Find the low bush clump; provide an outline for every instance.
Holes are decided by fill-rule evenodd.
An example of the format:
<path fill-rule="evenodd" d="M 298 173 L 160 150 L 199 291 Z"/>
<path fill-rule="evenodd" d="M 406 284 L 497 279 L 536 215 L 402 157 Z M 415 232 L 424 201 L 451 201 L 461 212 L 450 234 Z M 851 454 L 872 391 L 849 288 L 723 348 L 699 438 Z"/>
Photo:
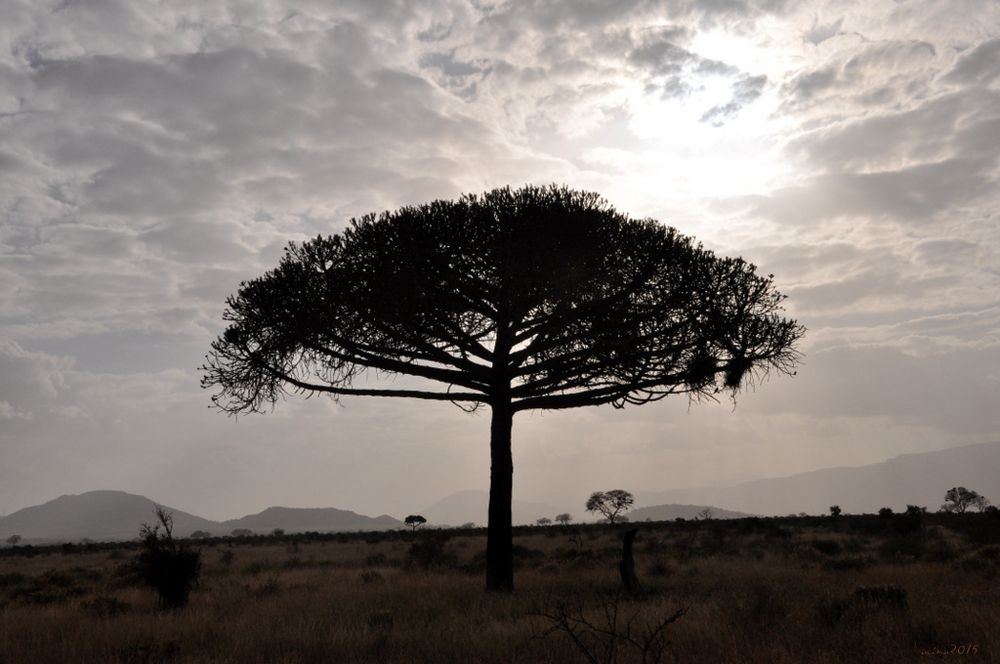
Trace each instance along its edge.
<path fill-rule="evenodd" d="M 152 525 L 144 524 L 140 530 L 142 550 L 136 559 L 136 567 L 143 581 L 157 592 L 161 608 L 168 609 L 181 609 L 188 603 L 190 593 L 197 583 L 201 569 L 200 552 L 189 548 L 173 538 L 173 517 L 160 508 L 156 508 L 156 515 L 159 523 Z"/>

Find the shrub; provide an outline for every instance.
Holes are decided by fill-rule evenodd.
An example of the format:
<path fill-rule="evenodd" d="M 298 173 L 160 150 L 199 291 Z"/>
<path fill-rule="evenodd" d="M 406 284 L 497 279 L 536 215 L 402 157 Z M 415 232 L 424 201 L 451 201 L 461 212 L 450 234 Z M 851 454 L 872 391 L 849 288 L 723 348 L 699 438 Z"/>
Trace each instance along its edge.
<path fill-rule="evenodd" d="M 813 540 L 811 543 L 814 549 L 826 555 L 831 556 L 840 554 L 842 551 L 842 547 L 839 541 L 833 540 Z"/>
<path fill-rule="evenodd" d="M 381 584 L 385 583 L 385 578 L 382 574 L 375 570 L 364 570 L 359 576 L 359 580 L 364 584 Z"/>
<path fill-rule="evenodd" d="M 884 519 L 890 519 L 893 515 L 893 510 L 888 507 L 884 507 L 879 509 L 878 514 L 879 518 Z"/>
<path fill-rule="evenodd" d="M 119 600 L 116 596 L 100 595 L 92 599 L 83 601 L 80 606 L 82 612 L 93 617 L 104 618 L 113 618 L 126 613 L 132 608 L 129 603 Z"/>
<path fill-rule="evenodd" d="M 141 544 L 142 549 L 136 560 L 136 567 L 143 581 L 157 592 L 161 607 L 165 609 L 181 609 L 187 604 L 192 589 L 197 584 L 201 569 L 200 552 L 189 548 L 176 541 L 173 536 L 173 516 L 157 506 L 155 513 L 159 523 L 153 525 L 143 524 L 140 530 Z"/>
<path fill-rule="evenodd" d="M 674 568 L 668 563 L 659 559 L 651 565 L 648 570 L 648 575 L 656 577 L 664 577 L 669 576 L 675 572 Z"/>
<path fill-rule="evenodd" d="M 381 566 L 387 564 L 387 558 L 385 554 L 381 553 L 374 553 L 376 554 L 371 554 L 366 557 L 365 562 L 366 566 Z"/>
<path fill-rule="evenodd" d="M 537 637 L 560 636 L 573 646 L 581 657 L 577 661 L 597 662 L 640 661 L 644 664 L 657 664 L 662 661 L 670 644 L 666 637 L 667 628 L 684 615 L 686 609 L 682 608 L 668 614 L 661 614 L 650 620 L 640 620 L 640 609 L 626 604 L 620 595 L 596 607 L 588 607 L 581 604 L 573 605 L 564 602 L 547 611 L 532 615 L 546 620 L 547 628 Z"/>
<path fill-rule="evenodd" d="M 380 610 L 369 615 L 367 622 L 370 629 L 377 631 L 390 631 L 393 627 L 394 621 L 392 612 L 387 610 Z"/>
<path fill-rule="evenodd" d="M 267 597 L 277 595 L 281 589 L 281 585 L 277 574 L 271 574 L 256 586 L 248 585 L 244 585 L 244 590 L 251 596 L 257 598 Z"/>
<path fill-rule="evenodd" d="M 445 546 L 450 537 L 442 533 L 429 533 L 429 536 L 421 538 L 412 544 L 407 555 L 407 563 L 427 569 L 435 567 L 444 567 L 453 565 L 457 562 L 454 554 L 446 551 Z"/>

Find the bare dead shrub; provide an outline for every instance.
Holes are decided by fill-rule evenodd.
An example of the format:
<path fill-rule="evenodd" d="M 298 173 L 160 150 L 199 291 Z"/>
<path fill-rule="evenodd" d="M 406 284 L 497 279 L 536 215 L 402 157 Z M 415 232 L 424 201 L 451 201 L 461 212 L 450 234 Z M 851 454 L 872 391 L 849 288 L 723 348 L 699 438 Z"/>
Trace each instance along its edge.
<path fill-rule="evenodd" d="M 173 520 L 171 515 L 158 506 L 155 511 L 158 523 L 151 525 L 144 523 L 140 529 L 141 551 L 136 560 L 136 567 L 141 577 L 147 585 L 153 588 L 158 594 L 161 608 L 168 609 L 181 609 L 188 603 L 191 590 L 197 585 L 201 569 L 200 552 L 189 548 L 176 540 L 173 536 Z"/>
<path fill-rule="evenodd" d="M 661 662 L 669 644 L 666 635 L 666 629 L 684 615 L 685 609 L 681 608 L 671 614 L 651 619 L 642 616 L 641 608 L 625 609 L 625 600 L 620 596 L 616 596 L 589 610 L 581 604 L 560 603 L 551 609 L 534 615 L 543 618 L 549 625 L 537 638 L 560 635 L 569 641 L 586 662 L 593 664 L 613 664 L 621 658 L 636 657 L 644 664 L 657 664 Z"/>

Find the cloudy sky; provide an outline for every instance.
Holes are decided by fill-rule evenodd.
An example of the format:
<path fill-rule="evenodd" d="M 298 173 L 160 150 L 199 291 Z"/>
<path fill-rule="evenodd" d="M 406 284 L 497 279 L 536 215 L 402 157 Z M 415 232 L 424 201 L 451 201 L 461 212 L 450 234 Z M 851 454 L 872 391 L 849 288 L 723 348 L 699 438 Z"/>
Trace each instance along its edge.
<path fill-rule="evenodd" d="M 657 489 L 720 484 L 1000 439 L 1000 4 L 989 0 L 914 0 L 850 2 L 581 0 L 261 1 L 2 0 L 0 21 L 0 514 L 68 493 L 104 488 L 132 491 L 208 517 L 235 517 L 270 505 L 327 506 L 403 516 L 456 490 L 487 487 L 489 414 L 467 415 L 451 405 L 399 400 L 289 400 L 269 414 L 231 419 L 209 409 L 197 369 L 221 325 L 224 298 L 240 284 L 274 266 L 285 243 L 340 230 L 351 216 L 500 186 L 555 182 L 600 192 L 620 210 L 673 225 L 719 252 L 752 259 L 788 296 L 788 311 L 808 328 L 799 376 L 773 379 L 732 403 L 689 405 L 684 398 L 619 411 L 609 408 L 518 415 L 514 423 L 515 497 L 577 510 L 595 488 Z"/>

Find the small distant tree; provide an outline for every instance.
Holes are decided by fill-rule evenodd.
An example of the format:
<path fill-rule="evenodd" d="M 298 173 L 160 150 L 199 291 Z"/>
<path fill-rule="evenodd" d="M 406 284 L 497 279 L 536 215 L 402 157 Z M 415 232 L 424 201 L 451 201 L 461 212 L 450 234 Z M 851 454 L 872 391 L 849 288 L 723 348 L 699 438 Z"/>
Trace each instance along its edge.
<path fill-rule="evenodd" d="M 956 513 L 964 513 L 973 507 L 980 512 L 984 510 L 990 501 L 976 491 L 970 490 L 965 487 L 953 487 L 946 492 L 945 497 L 945 502 L 941 507 L 941 511 Z"/>
<path fill-rule="evenodd" d="M 547 526 L 552 524 L 552 520 L 546 517 L 542 517 L 538 519 L 537 519 L 536 523 L 540 526 Z"/>
<path fill-rule="evenodd" d="M 893 510 L 888 507 L 884 507 L 879 509 L 878 514 L 879 518 L 886 519 L 893 517 Z"/>
<path fill-rule="evenodd" d="M 471 521 L 463 524 L 462 524 L 461 528 L 464 529 L 473 529 L 477 527 L 476 523 Z"/>
<path fill-rule="evenodd" d="M 249 537 L 253 536 L 253 531 L 249 529 L 243 528 L 238 528 L 231 531 L 231 536 L 236 538 Z"/>
<path fill-rule="evenodd" d="M 13 534 L 7 538 L 7 542 L 12 548 L 18 545 L 23 538 L 17 534 Z"/>
<path fill-rule="evenodd" d="M 193 531 L 189 537 L 191 539 L 205 539 L 211 537 L 211 535 L 209 532 L 202 530 Z"/>
<path fill-rule="evenodd" d="M 426 519 L 420 515 L 409 515 L 405 518 L 404 523 L 412 528 L 410 529 L 415 531 L 416 528 L 421 526 L 426 523 Z"/>
<path fill-rule="evenodd" d="M 569 524 L 572 520 L 572 516 L 568 513 L 562 513 L 555 516 L 555 521 L 559 523 L 564 526 Z"/>
<path fill-rule="evenodd" d="M 835 519 L 841 516 L 842 511 L 839 505 L 832 505 L 829 509 L 831 517 Z"/>
<path fill-rule="evenodd" d="M 157 521 L 154 525 L 143 524 L 140 529 L 141 551 L 136 560 L 136 566 L 143 580 L 158 593 L 161 609 L 181 609 L 188 603 L 190 592 L 197 584 L 201 569 L 200 552 L 189 548 L 173 538 L 173 516 L 158 505 L 154 511 Z"/>
<path fill-rule="evenodd" d="M 272 530 L 271 535 L 274 537 L 281 537 L 285 535 L 285 530 L 281 528 L 276 528 Z"/>
<path fill-rule="evenodd" d="M 588 512 L 599 512 L 612 525 L 617 521 L 624 520 L 619 515 L 629 510 L 634 503 L 634 496 L 629 492 L 619 489 L 615 489 L 604 492 L 598 491 L 593 493 L 587 501 L 585 507 Z"/>
<path fill-rule="evenodd" d="M 706 508 L 697 513 L 697 518 L 703 520 L 711 520 L 714 515 L 714 511 L 710 508 Z"/>

